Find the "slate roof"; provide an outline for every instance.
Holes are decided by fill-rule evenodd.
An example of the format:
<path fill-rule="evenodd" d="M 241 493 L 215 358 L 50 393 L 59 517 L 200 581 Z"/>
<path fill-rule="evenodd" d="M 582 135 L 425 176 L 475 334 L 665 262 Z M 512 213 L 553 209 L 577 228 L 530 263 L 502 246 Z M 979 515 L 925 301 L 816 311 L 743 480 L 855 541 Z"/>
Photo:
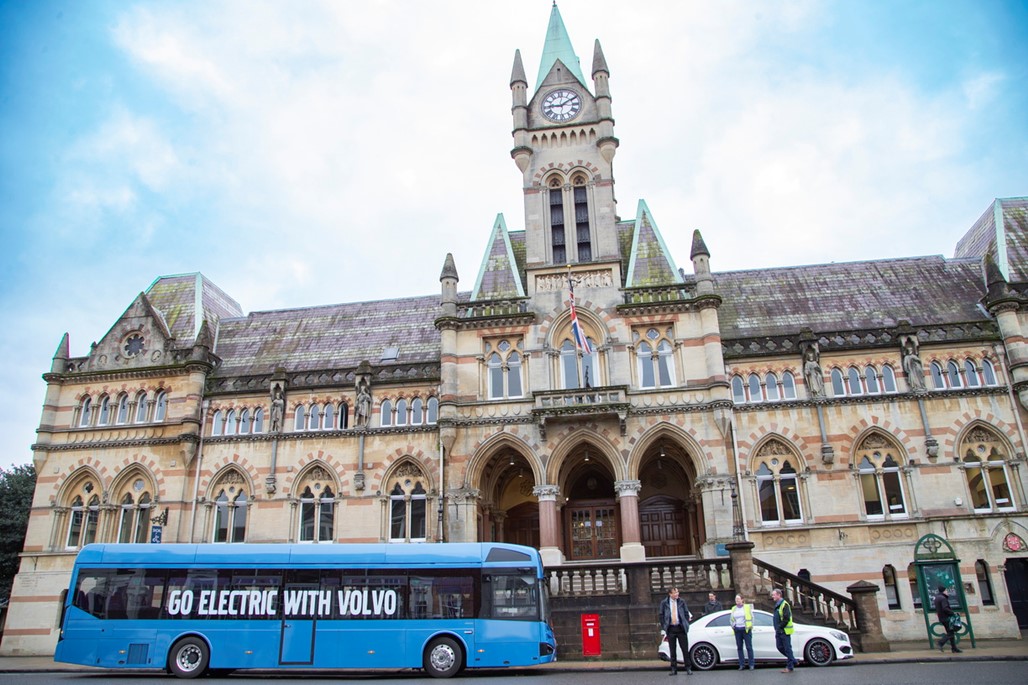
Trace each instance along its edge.
<path fill-rule="evenodd" d="M 513 250 L 503 216 L 499 214 L 495 221 L 489 244 L 483 259 L 472 295 L 472 301 L 523 297 L 525 293 Z"/>
<path fill-rule="evenodd" d="M 192 344 L 200 330 L 202 322 L 206 319 L 216 331 L 219 320 L 244 316 L 239 304 L 216 285 L 198 272 L 161 277 L 155 280 L 145 293 L 154 309 L 163 317 L 171 335 L 181 342 Z M 198 308 L 202 314 L 197 316 Z"/>
<path fill-rule="evenodd" d="M 955 252 L 955 257 L 983 259 L 987 253 L 994 259 L 1005 279 L 1011 283 L 1028 283 L 1028 197 L 996 199 L 958 243 Z M 997 225 L 1001 230 L 997 232 Z"/>
<path fill-rule="evenodd" d="M 900 320 L 908 320 L 914 327 L 931 324 L 986 322 L 991 320 L 977 305 L 986 292 L 980 263 L 973 259 L 946 260 L 941 256 L 920 257 L 714 273 L 715 291 L 724 299 L 719 311 L 720 328 L 725 339 L 796 334 L 805 326 L 816 332 L 844 331 L 896 326 Z"/>
<path fill-rule="evenodd" d="M 223 319 L 214 352 L 223 360 L 213 376 L 218 377 L 272 373 L 280 366 L 291 372 L 356 367 L 363 359 L 379 366 L 385 347 L 398 347 L 400 351 L 394 364 L 438 363 L 440 358 L 440 334 L 433 322 L 440 313 L 440 295 L 351 303 L 252 313 L 244 318 Z"/>
<path fill-rule="evenodd" d="M 644 200 L 639 200 L 628 268 L 625 278 L 625 287 L 639 287 L 665 285 L 681 283 L 682 279 L 665 244 L 651 212 Z"/>

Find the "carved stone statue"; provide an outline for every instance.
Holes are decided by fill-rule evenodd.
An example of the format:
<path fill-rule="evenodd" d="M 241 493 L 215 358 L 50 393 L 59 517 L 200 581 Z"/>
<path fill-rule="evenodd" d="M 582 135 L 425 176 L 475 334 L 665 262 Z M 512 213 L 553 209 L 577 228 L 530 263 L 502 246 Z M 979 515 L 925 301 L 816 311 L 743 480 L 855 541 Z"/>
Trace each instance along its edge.
<path fill-rule="evenodd" d="M 924 378 L 924 372 L 922 363 L 918 355 L 917 342 L 912 338 L 907 338 L 903 345 L 903 356 L 902 363 L 911 391 L 916 392 L 924 391 L 926 388 Z"/>
<path fill-rule="evenodd" d="M 371 401 L 370 384 L 367 376 L 362 375 L 357 382 L 356 388 L 357 392 L 354 421 L 357 427 L 366 427 L 369 423 L 371 411 Z"/>
<path fill-rule="evenodd" d="M 815 345 L 811 344 L 805 349 L 804 356 L 803 373 L 809 396 L 813 398 L 824 398 L 825 392 L 823 373 L 819 363 L 819 350 Z"/>
<path fill-rule="evenodd" d="M 276 383 L 272 389 L 272 396 L 270 418 L 270 429 L 272 433 L 281 432 L 285 406 L 285 400 L 283 391 L 281 385 Z"/>

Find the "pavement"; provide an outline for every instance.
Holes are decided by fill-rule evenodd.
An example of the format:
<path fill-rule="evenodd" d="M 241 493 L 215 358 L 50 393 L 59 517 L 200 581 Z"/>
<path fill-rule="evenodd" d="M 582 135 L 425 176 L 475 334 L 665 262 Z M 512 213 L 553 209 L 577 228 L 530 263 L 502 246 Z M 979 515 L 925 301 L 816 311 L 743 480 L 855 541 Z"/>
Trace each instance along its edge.
<path fill-rule="evenodd" d="M 999 640 L 977 640 L 977 647 L 972 648 L 968 640 L 961 641 L 962 654 L 928 649 L 926 641 L 910 642 L 893 642 L 891 652 L 877 652 L 857 653 L 854 657 L 837 663 L 843 665 L 976 661 L 1028 661 L 1028 638 Z M 585 672 L 597 670 L 628 671 L 666 670 L 669 666 L 655 657 L 651 660 L 615 660 L 595 658 L 573 660 L 565 658 L 554 663 L 538 666 L 531 669 L 558 672 Z M 0 660 L 0 674 L 40 672 L 102 672 L 102 669 L 54 662 L 50 656 L 2 656 Z M 758 665 L 758 668 L 779 668 L 780 665 Z M 800 664 L 799 669 L 812 668 Z"/>

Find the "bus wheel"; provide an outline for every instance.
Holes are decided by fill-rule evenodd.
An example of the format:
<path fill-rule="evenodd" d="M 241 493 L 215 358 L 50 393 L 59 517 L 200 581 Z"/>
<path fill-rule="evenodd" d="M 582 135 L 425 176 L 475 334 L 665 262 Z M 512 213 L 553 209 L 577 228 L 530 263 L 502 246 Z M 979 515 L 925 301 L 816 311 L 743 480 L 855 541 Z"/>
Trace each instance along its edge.
<path fill-rule="evenodd" d="M 209 651 L 206 643 L 198 637 L 185 637 L 174 644 L 169 654 L 168 669 L 174 675 L 180 678 L 191 679 L 202 675 L 207 669 L 209 661 Z"/>
<path fill-rule="evenodd" d="M 442 678 L 451 677 L 459 672 L 463 665 L 463 654 L 460 645 L 450 637 L 440 637 L 431 642 L 425 653 L 424 660 L 424 669 L 431 677 Z"/>

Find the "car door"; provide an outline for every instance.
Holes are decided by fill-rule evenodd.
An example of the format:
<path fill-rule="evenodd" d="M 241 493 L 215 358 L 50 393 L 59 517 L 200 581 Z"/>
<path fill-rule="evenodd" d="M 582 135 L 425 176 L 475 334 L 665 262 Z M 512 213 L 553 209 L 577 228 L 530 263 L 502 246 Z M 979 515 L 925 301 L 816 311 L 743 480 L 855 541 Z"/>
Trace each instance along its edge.
<path fill-rule="evenodd" d="M 753 628 L 752 632 L 754 655 L 757 660 L 780 659 L 785 658 L 777 651 L 772 614 L 762 611 L 753 611 Z"/>
<path fill-rule="evenodd" d="M 705 628 L 696 631 L 696 636 L 690 635 L 690 643 L 699 642 L 702 633 L 702 640 L 707 641 L 715 645 L 719 652 L 721 660 L 735 660 L 737 654 L 733 629 L 732 630 L 730 612 L 715 616 L 706 622 Z"/>

